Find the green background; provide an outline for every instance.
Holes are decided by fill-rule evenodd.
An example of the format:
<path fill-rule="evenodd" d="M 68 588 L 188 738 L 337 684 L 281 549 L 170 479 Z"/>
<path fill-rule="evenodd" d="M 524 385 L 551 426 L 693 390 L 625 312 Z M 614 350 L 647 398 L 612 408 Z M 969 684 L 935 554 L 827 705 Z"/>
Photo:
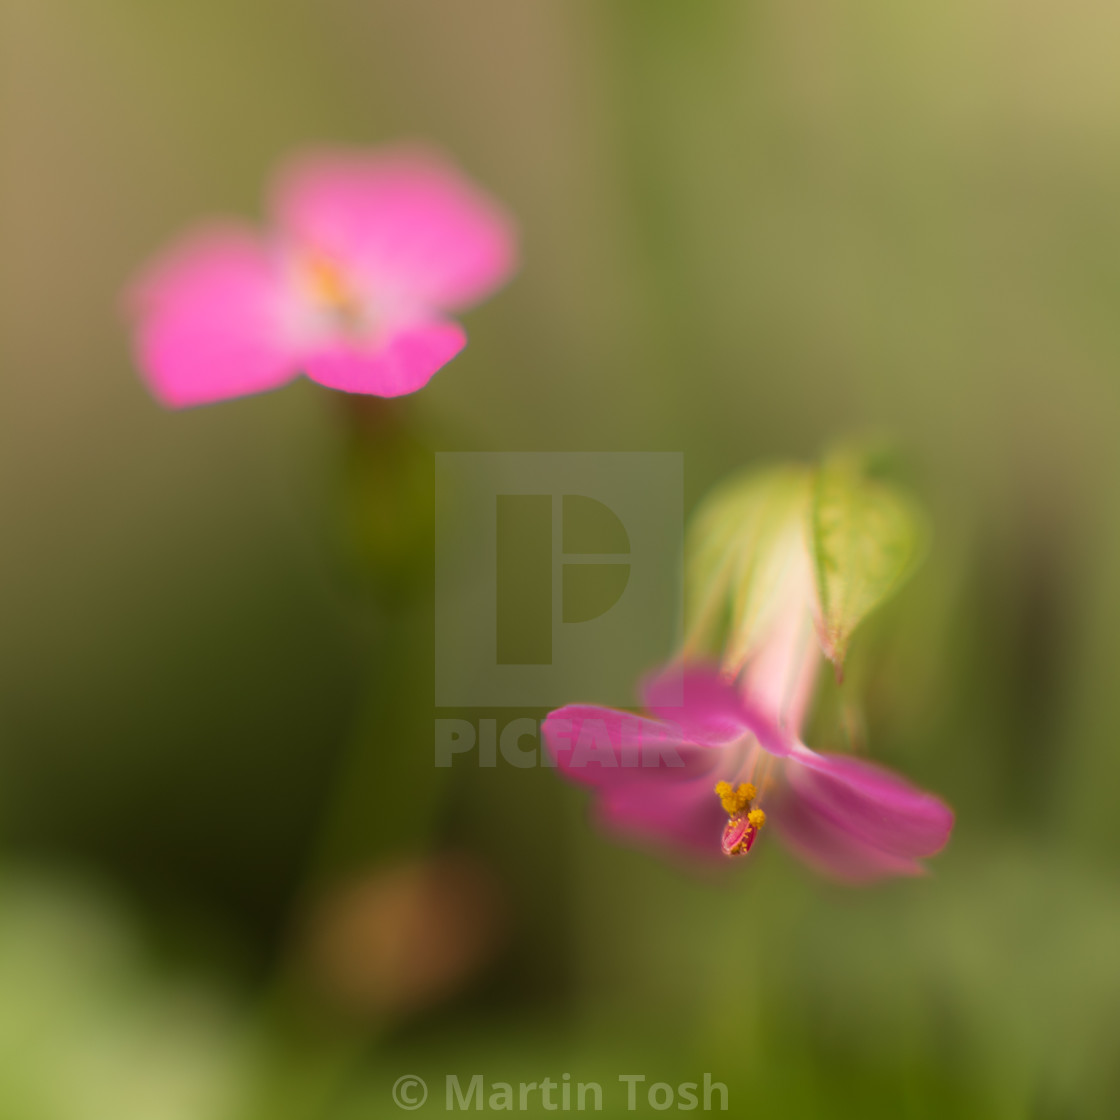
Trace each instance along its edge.
<path fill-rule="evenodd" d="M 1054 5 L 986 0 L 929 5 L 557 0 L 220 0 L 180 3 L 5 0 L 0 614 L 0 1113 L 15 1120 L 203 1120 L 247 1116 L 357 1117 L 395 1115 L 388 1089 L 405 1072 L 433 1080 L 426 1115 L 442 1112 L 442 1077 L 599 1080 L 617 1110 L 622 1072 L 674 1083 L 712 1076 L 729 1086 L 733 1113 L 766 1117 L 1109 1118 L 1120 1105 L 1119 691 L 1116 684 L 1120 366 L 1120 9 L 1089 0 Z M 710 882 L 606 841 L 585 822 L 582 796 L 545 770 L 457 769 L 430 798 L 401 796 L 431 779 L 431 673 L 425 662 L 427 458 L 433 450 L 684 451 L 686 508 L 731 469 L 776 457 L 810 457 L 837 435 L 885 430 L 903 450 L 936 529 L 930 558 L 902 594 L 857 637 L 854 678 L 873 755 L 947 797 L 959 814 L 953 841 L 928 878 L 854 892 L 819 881 L 770 842 Z M 510 286 L 466 317 L 470 347 L 407 407 L 408 439 L 378 461 L 333 394 L 304 383 L 267 396 L 179 414 L 161 412 L 136 377 L 120 307 L 122 289 L 153 248 L 202 215 L 259 215 L 268 170 L 306 143 L 376 144 L 404 137 L 436 140 L 517 214 L 525 264 Z M 351 1023 L 283 981 L 311 867 L 450 848 L 473 853 L 501 885 L 509 932 L 490 965 L 427 1011 Z M 379 608 L 368 574 L 399 606 Z M 826 718 L 813 745 L 836 746 Z"/>

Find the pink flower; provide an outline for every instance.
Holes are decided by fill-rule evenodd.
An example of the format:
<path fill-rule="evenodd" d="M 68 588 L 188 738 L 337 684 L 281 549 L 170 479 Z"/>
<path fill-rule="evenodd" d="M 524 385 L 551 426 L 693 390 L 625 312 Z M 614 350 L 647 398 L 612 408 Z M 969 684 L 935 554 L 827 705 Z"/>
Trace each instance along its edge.
<path fill-rule="evenodd" d="M 850 881 L 922 873 L 921 859 L 936 854 L 948 841 L 954 814 L 943 802 L 882 767 L 852 756 L 816 753 L 800 742 L 799 731 L 822 655 L 812 638 L 809 614 L 789 597 L 738 683 L 708 667 L 687 666 L 658 675 L 646 683 L 643 700 L 652 718 L 595 706 L 572 705 L 551 713 L 543 725 L 544 739 L 564 776 L 596 790 L 598 815 L 610 830 L 703 857 L 744 856 L 770 820 L 793 851 L 820 871 Z"/>
<path fill-rule="evenodd" d="M 154 394 L 169 407 L 185 407 L 270 390 L 304 373 L 328 388 L 387 397 L 415 392 L 465 346 L 466 333 L 449 315 L 484 299 L 512 274 L 516 255 L 512 222 L 501 207 L 437 154 L 417 149 L 373 151 L 328 151 L 301 156 L 281 171 L 271 193 L 272 228 L 267 234 L 239 224 L 219 224 L 193 232 L 165 252 L 143 275 L 131 294 L 137 360 Z"/>
<path fill-rule="evenodd" d="M 849 756 L 813 752 L 712 670 L 692 668 L 680 678 L 674 671 L 651 680 L 645 690 L 645 702 L 654 719 L 596 706 L 571 705 L 549 714 L 542 730 L 556 763 L 568 778 L 597 790 L 599 819 L 611 830 L 703 857 L 747 854 L 764 824 L 771 822 L 798 856 L 825 873 L 851 881 L 921 873 L 919 859 L 934 855 L 946 844 L 953 822 L 953 812 L 941 801 L 880 766 Z M 683 683 L 683 706 L 667 701 Z"/>

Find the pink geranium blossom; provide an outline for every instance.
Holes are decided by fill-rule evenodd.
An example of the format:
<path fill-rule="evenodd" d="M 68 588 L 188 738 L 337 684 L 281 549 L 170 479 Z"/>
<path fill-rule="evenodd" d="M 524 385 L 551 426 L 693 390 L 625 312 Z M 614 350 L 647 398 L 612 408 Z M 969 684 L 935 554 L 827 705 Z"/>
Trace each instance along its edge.
<path fill-rule="evenodd" d="M 327 151 L 300 156 L 280 171 L 271 191 L 272 228 L 266 233 L 237 223 L 217 224 L 188 234 L 158 257 L 135 286 L 130 300 L 138 362 L 156 398 L 170 407 L 185 407 L 270 390 L 304 373 L 327 387 L 388 398 L 416 391 L 465 346 L 466 334 L 450 315 L 483 299 L 507 279 L 516 264 L 514 225 L 501 207 L 440 156 L 422 149 L 369 151 Z"/>
<path fill-rule="evenodd" d="M 932 856 L 947 843 L 954 815 L 943 802 L 882 767 L 852 756 L 814 752 L 800 740 L 800 730 L 822 654 L 813 640 L 803 581 L 789 580 L 774 623 L 740 678 L 700 665 L 679 666 L 648 681 L 643 694 L 650 717 L 595 706 L 571 705 L 549 714 L 542 730 L 558 768 L 570 779 L 595 789 L 599 819 L 611 830 L 701 857 L 745 856 L 769 820 L 796 854 L 823 872 L 852 882 L 922 872 L 921 858 Z"/>

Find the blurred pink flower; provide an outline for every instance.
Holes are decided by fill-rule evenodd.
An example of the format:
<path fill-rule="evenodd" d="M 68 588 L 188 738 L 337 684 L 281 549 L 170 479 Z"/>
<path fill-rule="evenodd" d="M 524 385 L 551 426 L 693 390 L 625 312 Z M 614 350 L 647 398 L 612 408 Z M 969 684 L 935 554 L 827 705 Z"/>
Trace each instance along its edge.
<path fill-rule="evenodd" d="M 645 682 L 643 700 L 653 719 L 597 706 L 573 705 L 552 712 L 543 725 L 543 735 L 558 766 L 569 779 L 595 789 L 599 819 L 611 830 L 703 857 L 747 854 L 768 819 L 795 853 L 822 872 L 850 882 L 923 872 L 919 859 L 936 854 L 947 842 L 954 820 L 949 806 L 883 767 L 847 755 L 815 753 L 800 741 L 799 732 L 821 656 L 798 609 L 784 611 L 737 684 L 710 667 L 678 666 Z"/>
<path fill-rule="evenodd" d="M 301 155 L 280 171 L 271 193 L 272 228 L 267 234 L 239 224 L 212 225 L 189 234 L 161 254 L 130 292 L 138 362 L 154 394 L 164 405 L 179 408 L 270 390 L 304 373 L 327 387 L 388 398 L 416 391 L 465 346 L 466 333 L 449 315 L 484 299 L 509 277 L 517 261 L 513 223 L 503 209 L 439 155 L 419 148 L 399 148 L 376 151 L 325 151 Z"/>

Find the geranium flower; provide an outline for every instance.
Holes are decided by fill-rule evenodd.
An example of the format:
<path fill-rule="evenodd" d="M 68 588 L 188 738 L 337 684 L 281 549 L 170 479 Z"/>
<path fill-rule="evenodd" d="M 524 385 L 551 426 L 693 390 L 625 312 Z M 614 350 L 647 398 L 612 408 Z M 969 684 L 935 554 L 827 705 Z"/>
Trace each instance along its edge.
<path fill-rule="evenodd" d="M 823 872 L 854 881 L 922 872 L 921 860 L 941 850 L 952 831 L 953 813 L 942 801 L 874 763 L 853 756 L 814 752 L 800 740 L 819 669 L 827 656 L 839 673 L 852 633 L 907 577 L 921 555 L 925 521 L 908 494 L 869 473 L 866 453 L 840 448 L 815 468 L 786 465 L 747 472 L 716 488 L 693 519 L 685 557 L 685 583 L 693 614 L 678 662 L 646 683 L 643 699 L 653 718 L 578 704 L 551 713 L 542 733 L 563 774 L 596 790 L 598 815 L 607 828 L 700 856 L 745 856 L 769 819 L 795 853 Z M 718 653 L 718 668 L 704 660 Z"/>
<path fill-rule="evenodd" d="M 646 688 L 645 702 L 653 718 L 595 706 L 571 705 L 550 713 L 543 726 L 543 735 L 558 766 L 568 778 L 596 790 L 599 820 L 610 830 L 702 858 L 745 855 L 770 821 L 793 851 L 820 871 L 852 881 L 921 873 L 920 859 L 936 854 L 945 845 L 953 824 L 953 812 L 938 798 L 920 790 L 887 769 L 853 756 L 814 752 L 772 722 L 763 710 L 753 706 L 714 671 L 694 668 L 684 673 L 684 706 L 664 702 L 679 680 L 674 673 L 654 679 Z"/>
<path fill-rule="evenodd" d="M 139 280 L 131 294 L 137 360 L 155 396 L 168 407 L 185 407 L 274 389 L 303 373 L 325 386 L 348 392 L 392 397 L 417 391 L 466 345 L 466 334 L 450 315 L 482 300 L 507 279 L 516 264 L 513 224 L 502 208 L 435 152 L 412 148 L 375 151 L 327 151 L 300 156 L 280 172 L 271 193 L 272 229 L 265 233 L 241 224 L 218 224 L 190 233 L 163 253 Z"/>
<path fill-rule="evenodd" d="M 702 857 L 742 856 L 751 850 L 763 826 L 771 821 L 793 852 L 821 871 L 849 881 L 922 873 L 921 859 L 934 855 L 946 844 L 953 824 L 953 812 L 938 798 L 920 790 L 887 769 L 853 756 L 814 752 L 800 740 L 800 730 L 822 654 L 813 637 L 805 574 L 792 572 L 784 579 L 776 616 L 740 678 L 700 664 L 673 668 L 646 682 L 643 699 L 650 718 L 597 706 L 571 705 L 550 713 L 541 731 L 563 775 L 596 791 L 599 820 L 612 831 Z"/>

